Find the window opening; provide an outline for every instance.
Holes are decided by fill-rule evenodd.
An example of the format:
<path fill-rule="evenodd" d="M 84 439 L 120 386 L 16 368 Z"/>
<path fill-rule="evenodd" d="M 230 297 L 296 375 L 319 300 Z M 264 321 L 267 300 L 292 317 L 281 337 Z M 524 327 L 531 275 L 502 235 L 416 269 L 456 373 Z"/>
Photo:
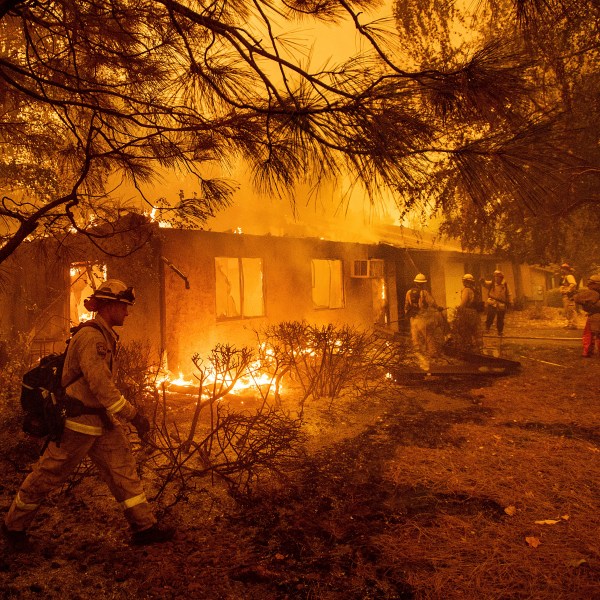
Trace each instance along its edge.
<path fill-rule="evenodd" d="M 240 318 L 246 318 L 264 316 L 263 269 L 262 259 L 258 258 L 226 257 L 215 257 L 216 288 L 216 309 L 217 319 Z"/>
<path fill-rule="evenodd" d="M 70 312 L 69 316 L 71 324 L 75 325 L 80 322 L 89 320 L 93 317 L 93 313 L 89 312 L 84 306 L 84 300 L 92 294 L 101 282 L 107 280 L 107 269 L 106 265 L 89 262 L 82 262 L 78 263 L 72 263 L 70 267 Z"/>
<path fill-rule="evenodd" d="M 313 259 L 311 263 L 312 265 L 312 294 L 313 304 L 315 308 L 344 308 L 343 277 L 342 260 L 318 259 Z"/>

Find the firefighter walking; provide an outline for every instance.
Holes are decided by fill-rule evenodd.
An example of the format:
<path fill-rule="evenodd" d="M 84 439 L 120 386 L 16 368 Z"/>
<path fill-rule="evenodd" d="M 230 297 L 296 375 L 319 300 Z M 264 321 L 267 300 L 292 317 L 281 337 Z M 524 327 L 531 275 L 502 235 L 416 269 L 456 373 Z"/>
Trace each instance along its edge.
<path fill-rule="evenodd" d="M 84 327 L 75 334 L 69 343 L 62 377 L 63 385 L 75 381 L 67 389 L 69 396 L 78 400 L 83 407 L 77 414 L 67 414 L 63 436 L 59 443 L 51 441 L 31 472 L 23 482 L 9 509 L 2 528 L 4 536 L 12 546 L 18 549 L 27 547 L 27 532 L 45 496 L 64 483 L 82 460 L 88 456 L 99 471 L 114 497 L 120 504 L 132 531 L 132 543 L 141 545 L 167 541 L 173 537 L 174 530 L 159 525 L 147 500 L 136 467 L 136 463 L 121 421 L 130 421 L 142 439 L 149 431 L 149 422 L 121 395 L 113 380 L 113 364 L 118 338 L 114 327 L 122 326 L 128 314 L 128 307 L 135 303 L 134 291 L 119 280 L 107 280 L 85 302 L 86 309 L 96 312 L 95 327 Z"/>

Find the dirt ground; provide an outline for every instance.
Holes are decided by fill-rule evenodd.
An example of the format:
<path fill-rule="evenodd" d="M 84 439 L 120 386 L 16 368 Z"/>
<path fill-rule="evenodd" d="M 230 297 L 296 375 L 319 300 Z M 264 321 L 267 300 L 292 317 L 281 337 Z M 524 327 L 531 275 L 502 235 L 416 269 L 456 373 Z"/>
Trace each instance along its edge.
<path fill-rule="evenodd" d="M 504 339 L 485 338 L 489 351 L 521 362 L 521 371 L 511 376 L 431 377 L 399 382 L 385 397 L 348 399 L 332 404 L 307 404 L 308 459 L 288 477 L 287 485 L 261 484 L 252 498 L 237 504 L 209 482 L 166 512 L 165 519 L 179 528 L 174 542 L 146 548 L 129 547 L 125 522 L 103 485 L 91 476 L 68 492 L 53 495 L 31 530 L 34 552 L 15 555 L 2 546 L 0 561 L 1 598 L 102 599 L 371 599 L 600 599 L 600 394 L 600 357 L 581 358 L 580 331 L 565 331 L 556 312 L 533 320 L 527 314 L 510 313 Z M 5 428 L 2 433 L 2 506 L 7 507 L 36 453 L 32 443 Z"/>

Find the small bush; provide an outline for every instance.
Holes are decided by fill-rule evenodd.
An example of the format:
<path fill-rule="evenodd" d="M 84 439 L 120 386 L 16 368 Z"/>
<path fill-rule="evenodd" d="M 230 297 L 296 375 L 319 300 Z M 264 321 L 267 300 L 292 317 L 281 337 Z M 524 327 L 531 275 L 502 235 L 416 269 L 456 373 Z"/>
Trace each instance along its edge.
<path fill-rule="evenodd" d="M 548 306 L 544 306 L 541 302 L 535 302 L 528 307 L 525 312 L 526 318 L 530 320 L 548 320 L 552 319 L 554 315 L 552 311 Z"/>
<path fill-rule="evenodd" d="M 21 387 L 22 375 L 31 367 L 30 360 L 30 342 L 27 336 L 23 335 L 18 335 L 13 339 L 6 341 L 3 346 L 3 366 L 0 372 L 0 409 L 2 412 L 4 420 L 20 419 L 21 414 L 21 410 L 19 402 Z"/>
<path fill-rule="evenodd" d="M 332 324 L 325 326 L 312 325 L 305 322 L 282 322 L 277 325 L 266 327 L 257 333 L 262 363 L 276 366 L 281 375 L 286 374 L 302 387 L 303 393 L 300 404 L 300 416 L 302 415 L 305 401 L 310 397 L 316 399 L 324 397 L 334 399 L 339 397 L 349 390 L 355 388 L 363 389 L 384 380 L 385 375 L 391 364 L 397 362 L 398 352 L 390 343 L 377 337 L 373 334 L 345 325 L 337 327 Z"/>
<path fill-rule="evenodd" d="M 552 288 L 546 292 L 546 298 L 545 302 L 546 306 L 556 308 L 562 308 L 562 295 L 560 292 L 559 288 Z"/>

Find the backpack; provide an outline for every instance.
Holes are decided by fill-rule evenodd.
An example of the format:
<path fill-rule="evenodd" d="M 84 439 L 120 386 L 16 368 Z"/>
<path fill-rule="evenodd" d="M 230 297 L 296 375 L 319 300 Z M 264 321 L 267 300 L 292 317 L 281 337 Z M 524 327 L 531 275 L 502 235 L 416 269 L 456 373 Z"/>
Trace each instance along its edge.
<path fill-rule="evenodd" d="M 71 329 L 71 336 L 66 342 L 66 349 L 61 354 L 53 353 L 41 358 L 39 364 L 24 374 L 22 380 L 20 403 L 24 413 L 22 429 L 25 433 L 37 438 L 48 438 L 47 442 L 54 441 L 59 443 L 62 435 L 67 414 L 67 399 L 66 388 L 82 377 L 81 372 L 64 386 L 61 382 L 63 369 L 69 343 L 73 336 L 83 327 L 90 326 L 102 331 L 100 326 L 92 322 L 84 322 Z"/>
<path fill-rule="evenodd" d="M 480 285 L 475 285 L 473 289 L 474 293 L 474 297 L 472 303 L 472 307 L 479 313 L 483 313 L 485 310 L 485 305 L 482 294 L 482 290 Z"/>
<path fill-rule="evenodd" d="M 421 294 L 420 290 L 416 288 L 411 288 L 408 293 L 409 303 L 407 314 L 408 318 L 415 316 L 419 311 L 419 302 Z"/>

